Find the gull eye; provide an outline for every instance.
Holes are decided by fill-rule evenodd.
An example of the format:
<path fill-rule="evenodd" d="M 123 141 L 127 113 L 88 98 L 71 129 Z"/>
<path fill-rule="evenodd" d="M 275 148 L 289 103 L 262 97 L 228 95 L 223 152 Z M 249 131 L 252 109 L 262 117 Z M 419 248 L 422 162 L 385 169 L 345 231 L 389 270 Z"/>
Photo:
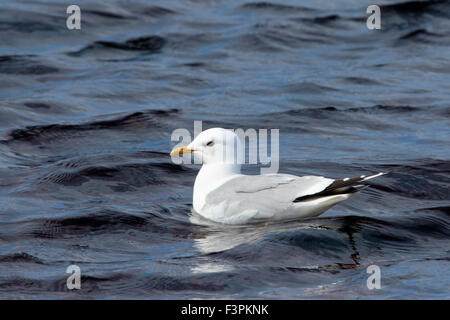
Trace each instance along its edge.
<path fill-rule="evenodd" d="M 214 141 L 209 141 L 206 145 L 206 146 L 211 147 L 214 145 Z"/>

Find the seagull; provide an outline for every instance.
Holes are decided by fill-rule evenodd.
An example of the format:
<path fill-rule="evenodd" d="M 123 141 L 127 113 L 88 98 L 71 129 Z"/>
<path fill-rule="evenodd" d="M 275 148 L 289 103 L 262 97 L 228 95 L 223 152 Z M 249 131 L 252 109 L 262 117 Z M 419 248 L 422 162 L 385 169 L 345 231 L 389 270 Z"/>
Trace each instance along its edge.
<path fill-rule="evenodd" d="M 246 224 L 255 222 L 289 220 L 309 218 L 318 216 L 336 204 L 346 199 L 366 187 L 362 182 L 386 174 L 382 172 L 369 175 L 361 175 L 353 178 L 333 179 L 317 176 L 298 176 L 287 174 L 275 173 L 255 175 L 245 175 L 241 173 L 241 164 L 236 160 L 233 152 L 227 152 L 233 148 L 240 148 L 241 142 L 238 136 L 231 130 L 220 128 L 212 128 L 201 132 L 188 146 L 175 148 L 169 155 L 174 156 L 190 154 L 203 165 L 195 179 L 193 194 L 193 210 L 203 217 L 214 222 L 224 224 Z"/>

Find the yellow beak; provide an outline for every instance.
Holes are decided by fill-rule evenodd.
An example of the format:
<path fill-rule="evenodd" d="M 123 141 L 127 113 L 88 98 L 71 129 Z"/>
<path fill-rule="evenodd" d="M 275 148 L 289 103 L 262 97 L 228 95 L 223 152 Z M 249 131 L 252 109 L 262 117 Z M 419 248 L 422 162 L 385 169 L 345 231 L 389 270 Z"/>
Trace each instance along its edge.
<path fill-rule="evenodd" d="M 186 146 L 184 147 L 177 148 L 171 151 L 170 156 L 177 155 L 179 155 L 187 153 L 192 153 L 195 151 L 191 149 L 190 149 Z"/>

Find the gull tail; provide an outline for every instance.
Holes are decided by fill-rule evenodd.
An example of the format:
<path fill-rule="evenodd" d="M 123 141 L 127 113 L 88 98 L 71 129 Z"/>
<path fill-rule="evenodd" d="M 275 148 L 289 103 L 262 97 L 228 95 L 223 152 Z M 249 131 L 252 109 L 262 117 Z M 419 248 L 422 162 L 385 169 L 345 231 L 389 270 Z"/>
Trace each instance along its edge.
<path fill-rule="evenodd" d="M 383 175 L 388 172 L 380 172 L 375 174 L 369 175 L 362 175 L 357 177 L 340 179 L 335 180 L 328 186 L 323 190 L 317 193 L 309 195 L 302 196 L 294 199 L 293 203 L 300 202 L 309 201 L 321 198 L 330 196 L 350 194 L 355 193 L 369 186 L 361 183 L 361 182 Z"/>

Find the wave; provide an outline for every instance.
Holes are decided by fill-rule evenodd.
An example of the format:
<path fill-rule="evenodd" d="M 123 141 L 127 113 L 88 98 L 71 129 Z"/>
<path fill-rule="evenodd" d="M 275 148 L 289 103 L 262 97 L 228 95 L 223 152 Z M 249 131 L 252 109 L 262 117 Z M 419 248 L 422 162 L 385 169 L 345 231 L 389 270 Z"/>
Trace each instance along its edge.
<path fill-rule="evenodd" d="M 77 51 L 68 53 L 68 55 L 78 57 L 88 53 L 93 54 L 100 54 L 97 51 L 112 49 L 116 49 L 128 51 L 139 51 L 151 54 L 159 53 L 166 44 L 166 39 L 162 37 L 154 35 L 149 36 L 141 36 L 143 37 L 129 39 L 123 42 L 103 41 L 97 41 L 92 44 L 85 47 Z"/>
<path fill-rule="evenodd" d="M 34 55 L 10 55 L 8 56 L 0 56 L 0 74 L 10 74 L 33 75 L 44 75 L 48 74 L 57 73 L 61 70 L 53 66 L 45 64 L 36 60 Z"/>
<path fill-rule="evenodd" d="M 280 13 L 293 12 L 313 12 L 317 10 L 311 8 L 298 6 L 288 5 L 276 3 L 268 2 L 250 2 L 240 6 L 239 8 L 244 9 L 248 9 L 257 11 L 280 12 Z"/>
<path fill-rule="evenodd" d="M 121 129 L 125 129 L 128 127 L 134 127 L 141 123 L 153 122 L 154 126 L 158 123 L 156 119 L 168 117 L 179 112 L 179 109 L 169 109 L 167 110 L 150 110 L 137 112 L 118 117 L 108 120 L 102 120 L 79 124 L 57 124 L 33 126 L 29 126 L 23 129 L 14 129 L 9 132 L 6 139 L 1 141 L 0 142 L 6 144 L 18 141 L 24 141 L 38 143 L 41 141 L 47 141 L 50 139 L 56 139 L 59 137 L 66 137 L 72 134 L 77 135 L 79 132 L 109 129 L 114 130 Z"/>

